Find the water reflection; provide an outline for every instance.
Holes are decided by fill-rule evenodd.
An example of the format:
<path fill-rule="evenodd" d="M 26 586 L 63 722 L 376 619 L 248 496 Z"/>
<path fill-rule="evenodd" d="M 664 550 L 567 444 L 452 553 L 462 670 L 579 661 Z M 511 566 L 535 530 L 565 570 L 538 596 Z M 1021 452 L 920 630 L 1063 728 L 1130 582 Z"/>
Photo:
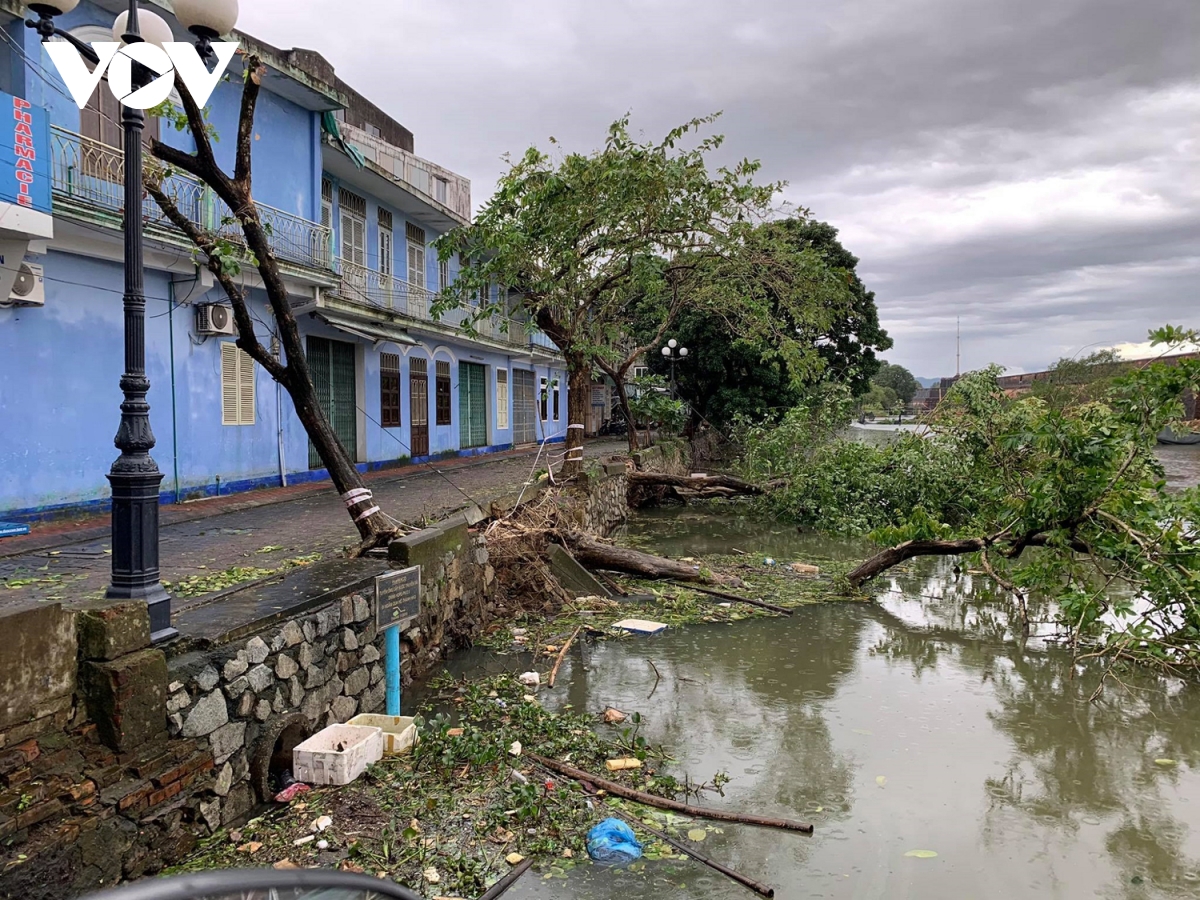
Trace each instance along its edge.
<path fill-rule="evenodd" d="M 982 589 L 983 580 L 935 562 L 898 575 L 882 587 L 879 605 L 833 604 L 802 609 L 793 617 L 668 630 L 660 635 L 585 645 L 572 653 L 555 690 L 543 694 L 544 702 L 597 711 L 607 705 L 643 712 L 646 739 L 672 748 L 671 772 L 702 780 L 723 769 L 733 778 L 724 796 L 705 801 L 769 815 L 810 818 L 818 829 L 813 837 L 729 825 L 704 843 L 704 853 L 777 888 L 780 898 L 1158 898 L 1169 900 L 1200 897 L 1200 688 L 1139 675 L 1110 686 L 1099 703 L 1087 703 L 1100 677 L 1051 645 L 1018 644 L 1005 605 Z M 565 881 L 525 878 L 508 896 L 518 898 L 747 897 L 745 890 L 691 862 L 654 862 L 638 873 L 582 867 Z M 780 541 L 779 557 L 855 552 L 850 547 L 820 547 L 805 536 L 759 528 L 759 540 Z M 671 553 L 706 530 L 704 522 L 686 521 L 667 530 L 660 546 Z M 750 524 L 709 520 L 707 529 L 727 545 L 755 537 Z M 648 538 L 657 526 L 652 517 L 631 527 Z M 906 857 L 914 848 L 936 851 L 936 859 Z"/>

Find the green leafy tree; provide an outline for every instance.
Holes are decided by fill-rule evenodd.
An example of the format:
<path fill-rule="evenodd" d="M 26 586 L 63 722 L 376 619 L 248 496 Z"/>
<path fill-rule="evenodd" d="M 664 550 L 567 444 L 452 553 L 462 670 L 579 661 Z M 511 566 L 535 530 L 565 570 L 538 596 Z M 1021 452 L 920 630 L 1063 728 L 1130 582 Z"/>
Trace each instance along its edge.
<path fill-rule="evenodd" d="M 655 426 L 667 431 L 677 431 L 684 421 L 684 403 L 669 396 L 664 379 L 651 375 L 632 379 L 629 384 L 628 404 L 631 415 L 631 430 L 639 426 L 645 428 L 647 447 L 651 442 L 651 428 Z"/>
<path fill-rule="evenodd" d="M 878 364 L 874 352 L 891 347 L 891 340 L 879 326 L 874 299 L 853 270 L 858 260 L 841 246 L 831 225 L 799 218 L 773 221 L 758 229 L 759 258 L 773 259 L 776 267 L 805 276 L 773 282 L 771 294 L 763 298 L 772 328 L 732 327 L 725 318 L 700 305 L 684 308 L 669 333 L 691 351 L 688 359 L 676 363 L 677 389 L 693 411 L 693 425 L 704 420 L 725 431 L 735 419 L 778 421 L 787 410 L 802 403 L 813 386 L 822 381 L 842 382 L 857 394 L 866 392 Z M 712 283 L 727 291 L 736 282 L 720 264 L 694 273 L 692 288 Z M 653 353 L 646 359 L 652 372 L 668 374 L 670 362 Z"/>
<path fill-rule="evenodd" d="M 933 417 L 930 437 L 909 436 L 885 447 L 804 446 L 787 453 L 786 438 L 766 435 L 752 442 L 756 452 L 746 460 L 749 473 L 788 477 L 789 488 L 771 503 L 790 502 L 792 516 L 820 527 L 863 533 L 888 546 L 847 575 L 855 587 L 896 565 L 916 557 L 970 555 L 1014 600 L 1027 630 L 1031 595 L 1052 600 L 1059 623 L 1081 655 L 1103 654 L 1113 663 L 1134 660 L 1200 668 L 1200 488 L 1168 492 L 1155 451 L 1156 435 L 1182 414 L 1181 396 L 1200 385 L 1200 360 L 1183 359 L 1134 368 L 1109 381 L 1097 397 L 1055 406 L 1036 396 L 1010 397 L 998 386 L 998 367 L 966 375 L 954 386 Z M 1173 345 L 1195 340 L 1196 333 L 1169 326 L 1152 333 L 1154 343 Z"/>
<path fill-rule="evenodd" d="M 891 364 L 886 361 L 880 361 L 880 365 L 877 371 L 871 378 L 871 383 L 891 390 L 906 405 L 911 403 L 920 385 L 910 371 L 901 366 Z"/>
<path fill-rule="evenodd" d="M 1112 387 L 1113 381 L 1129 368 L 1129 364 L 1123 364 L 1115 350 L 1107 349 L 1090 354 L 1082 359 L 1068 358 L 1061 359 L 1048 369 L 1044 376 L 1035 381 L 1032 386 L 1032 393 L 1052 406 L 1059 407 L 1074 405 L 1090 400 L 1100 400 Z"/>
<path fill-rule="evenodd" d="M 590 154 L 570 153 L 554 158 L 534 147 L 513 162 L 471 225 L 442 236 L 436 245 L 443 260 L 456 253 L 470 262 L 454 285 L 440 296 L 433 311 L 467 306 L 485 284 L 505 284 L 519 295 L 516 312 L 532 327 L 540 328 L 564 354 L 568 377 L 568 423 L 584 423 L 593 373 L 597 368 L 611 376 L 622 392 L 628 368 L 659 342 L 686 304 L 705 304 L 739 328 L 749 321 L 765 328 L 762 308 L 766 280 L 794 278 L 792 271 L 774 271 L 757 265 L 755 225 L 768 216 L 779 184 L 759 185 L 753 181 L 760 164 L 748 160 L 710 172 L 707 159 L 723 143 L 720 136 L 705 137 L 692 147 L 682 146 L 689 135 L 712 123 L 717 116 L 699 118 L 669 132 L 661 141 L 639 141 L 630 135 L 628 115 L 611 125 L 604 147 Z M 642 340 L 630 340 L 631 312 L 640 305 L 658 308 L 657 327 Z M 582 429 L 568 428 L 565 473 L 570 475 L 582 469 Z M 692 291 L 688 281 L 697 270 L 723 266 L 732 281 Z M 494 302 L 472 310 L 475 319 L 513 311 Z"/>
<path fill-rule="evenodd" d="M 858 258 L 846 249 L 839 240 L 837 229 L 828 223 L 809 219 L 795 218 L 777 224 L 798 249 L 808 249 L 820 254 L 830 268 L 840 273 L 846 281 L 850 296 L 850 303 L 822 334 L 812 336 L 819 344 L 819 352 L 826 360 L 830 379 L 847 384 L 855 395 L 866 392 L 879 364 L 875 354 L 890 349 L 894 343 L 879 322 L 874 292 L 867 290 L 857 273 Z"/>

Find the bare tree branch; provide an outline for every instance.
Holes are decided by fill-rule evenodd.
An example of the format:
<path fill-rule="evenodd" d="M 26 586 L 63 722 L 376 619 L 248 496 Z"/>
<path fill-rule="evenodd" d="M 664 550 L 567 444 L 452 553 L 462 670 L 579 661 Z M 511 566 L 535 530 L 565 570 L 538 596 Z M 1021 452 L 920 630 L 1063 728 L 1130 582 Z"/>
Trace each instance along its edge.
<path fill-rule="evenodd" d="M 230 276 L 222 267 L 215 239 L 203 231 L 182 214 L 177 205 L 162 189 L 160 185 L 146 177 L 144 186 L 171 222 L 178 228 L 205 254 L 207 266 L 230 299 L 238 332 L 237 345 L 267 370 L 273 378 L 286 386 L 290 375 L 287 367 L 283 365 L 259 342 L 242 292 Z"/>

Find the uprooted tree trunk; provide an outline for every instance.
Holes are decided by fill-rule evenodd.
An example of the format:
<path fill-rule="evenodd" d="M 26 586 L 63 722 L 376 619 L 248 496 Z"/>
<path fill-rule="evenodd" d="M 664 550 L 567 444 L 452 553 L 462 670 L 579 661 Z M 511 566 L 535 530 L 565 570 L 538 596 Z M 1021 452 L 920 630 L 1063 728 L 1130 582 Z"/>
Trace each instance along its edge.
<path fill-rule="evenodd" d="M 375 503 L 355 465 L 340 442 L 319 403 L 307 363 L 303 344 L 269 237 L 252 196 L 251 162 L 255 112 L 263 71 L 260 58 L 250 55 L 245 61 L 246 71 L 237 131 L 235 171 L 231 178 L 217 164 L 203 113 L 178 76 L 176 84 L 197 149 L 192 155 L 154 140 L 151 153 L 168 166 L 188 172 L 210 187 L 234 214 L 241 228 L 247 250 L 262 280 L 277 328 L 286 363 L 272 355 L 257 338 L 245 296 L 234 279 L 237 273 L 236 251 L 227 241 L 200 228 L 183 214 L 163 187 L 163 170 L 148 166 L 144 185 L 171 222 L 182 231 L 206 257 L 207 266 L 230 300 L 238 335 L 236 344 L 271 375 L 289 394 L 299 417 L 361 537 L 360 552 L 385 544 L 399 532 L 398 526 Z"/>
<path fill-rule="evenodd" d="M 952 540 L 910 540 L 885 549 L 862 563 L 846 576 L 848 584 L 856 588 L 877 575 L 909 559 L 926 556 L 955 556 L 973 553 L 984 553 L 994 549 L 998 555 L 1008 559 L 1017 558 L 1026 548 L 1046 546 L 1050 540 L 1046 533 L 1034 533 L 1021 538 L 1005 538 L 998 536 Z M 1085 543 L 1072 539 L 1070 547 L 1078 552 L 1089 553 L 1090 549 Z"/>
<path fill-rule="evenodd" d="M 579 532 L 570 532 L 562 536 L 576 559 L 585 566 L 623 572 L 653 578 L 664 578 L 704 584 L 718 584 L 736 587 L 743 586 L 743 582 L 736 576 L 707 572 L 697 566 L 605 543 L 589 535 Z"/>
<path fill-rule="evenodd" d="M 631 493 L 631 504 L 637 506 L 649 505 L 670 495 L 682 501 L 705 499 L 727 499 L 740 496 L 758 496 L 783 484 L 777 480 L 761 486 L 730 475 L 721 474 L 700 476 L 684 476 L 653 472 L 630 472 L 628 476 Z"/>

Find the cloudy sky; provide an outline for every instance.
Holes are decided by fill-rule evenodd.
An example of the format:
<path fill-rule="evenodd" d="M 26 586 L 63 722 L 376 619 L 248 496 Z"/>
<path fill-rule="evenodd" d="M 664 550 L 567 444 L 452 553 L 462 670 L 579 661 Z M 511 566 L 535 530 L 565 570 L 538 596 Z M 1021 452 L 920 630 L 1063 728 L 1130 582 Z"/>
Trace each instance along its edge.
<path fill-rule="evenodd" d="M 1081 350 L 1143 340 L 1149 327 L 1166 323 L 1200 325 L 1200 2 L 1193 0 L 727 0 L 361 0 L 252 0 L 242 3 L 241 28 L 273 44 L 318 49 L 347 80 L 415 132 L 417 153 L 471 178 L 476 206 L 487 197 L 502 166 L 501 156 L 554 136 L 571 149 L 590 150 L 601 144 L 607 124 L 629 109 L 635 126 L 651 138 L 692 117 L 722 109 L 727 157 L 761 158 L 765 178 L 790 182 L 783 198 L 836 225 L 877 299 L 882 319 L 897 343 L 888 356 L 922 376 L 954 374 L 956 316 L 961 315 L 963 369 L 998 362 L 1013 371 L 1031 371 Z"/>

